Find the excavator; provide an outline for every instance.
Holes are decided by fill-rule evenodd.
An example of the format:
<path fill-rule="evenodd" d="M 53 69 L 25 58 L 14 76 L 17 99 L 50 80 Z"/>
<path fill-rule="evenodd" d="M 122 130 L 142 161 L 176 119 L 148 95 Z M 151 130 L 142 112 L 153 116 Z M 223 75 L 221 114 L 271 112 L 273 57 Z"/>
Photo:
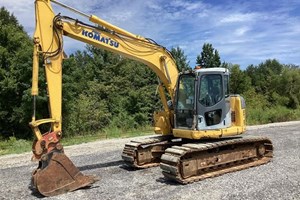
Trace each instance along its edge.
<path fill-rule="evenodd" d="M 63 147 L 60 141 L 62 137 L 62 63 L 65 56 L 63 48 L 63 40 L 64 36 L 116 53 L 127 58 L 139 61 L 149 67 L 158 76 L 158 88 L 163 110 L 154 112 L 154 132 L 159 135 L 141 139 L 135 139 L 126 144 L 122 153 L 122 158 L 125 164 L 135 168 L 144 168 L 160 166 L 164 177 L 168 180 L 172 180 L 184 184 L 190 183 L 231 172 L 268 163 L 271 159 L 273 154 L 273 146 L 271 140 L 262 136 L 240 136 L 246 131 L 245 112 L 245 101 L 242 96 L 229 94 L 229 70 L 224 68 L 197 68 L 183 72 L 178 72 L 175 60 L 167 49 L 148 38 L 133 34 L 109 23 L 93 15 L 89 15 L 55 0 L 35 0 L 35 13 L 36 25 L 34 35 L 33 67 L 32 76 L 33 114 L 30 124 L 35 138 L 32 147 L 33 157 L 39 164 L 32 174 L 32 184 L 39 193 L 45 196 L 53 196 L 90 186 L 97 181 L 97 177 L 83 174 L 64 153 Z M 38 86 L 39 74 L 39 62 L 41 58 L 45 72 L 50 116 L 46 119 L 36 119 L 36 103 L 39 90 Z M 86 19 L 87 23 L 72 17 L 53 13 L 52 3 L 62 7 Z M 40 125 L 48 124 L 51 129 L 47 132 L 41 133 Z"/>

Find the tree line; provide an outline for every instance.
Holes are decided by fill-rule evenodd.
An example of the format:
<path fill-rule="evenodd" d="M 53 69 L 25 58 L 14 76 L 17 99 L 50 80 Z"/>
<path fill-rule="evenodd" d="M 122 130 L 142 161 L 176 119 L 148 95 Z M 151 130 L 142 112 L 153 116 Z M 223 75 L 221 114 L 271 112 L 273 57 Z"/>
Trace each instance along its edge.
<path fill-rule="evenodd" d="M 125 131 L 152 125 L 152 114 L 155 110 L 159 110 L 162 106 L 157 92 L 157 77 L 148 67 L 140 63 L 100 49 L 87 45 L 85 50 L 73 53 L 63 64 L 63 131 L 65 136 L 92 134 L 112 128 L 117 128 Z M 300 115 L 299 109 L 300 101 L 300 73 L 299 66 L 282 64 L 274 59 L 267 60 L 258 65 L 250 65 L 243 71 L 239 65 L 225 62 L 221 63 L 219 53 L 210 43 L 205 43 L 202 48 L 202 52 L 196 57 L 196 63 L 204 67 L 227 67 L 231 73 L 230 85 L 231 93 L 240 94 L 245 97 L 247 106 L 247 119 L 250 124 L 271 122 L 298 119 Z M 0 140 L 12 136 L 19 138 L 31 139 L 33 135 L 28 125 L 31 120 L 32 109 L 31 84 L 32 62 L 32 40 L 27 34 L 14 16 L 2 7 L 0 11 Z M 49 117 L 47 102 L 46 81 L 41 74 L 40 79 L 40 94 L 37 100 L 37 119 Z M 191 68 L 183 50 L 178 47 L 173 47 L 171 51 L 180 72 Z M 45 131 L 49 127 L 42 127 Z"/>

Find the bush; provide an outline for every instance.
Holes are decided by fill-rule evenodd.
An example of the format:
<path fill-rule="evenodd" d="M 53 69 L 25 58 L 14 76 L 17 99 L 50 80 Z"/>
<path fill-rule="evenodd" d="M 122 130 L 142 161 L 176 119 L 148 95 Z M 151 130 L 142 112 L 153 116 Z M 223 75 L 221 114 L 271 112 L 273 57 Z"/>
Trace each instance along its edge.
<path fill-rule="evenodd" d="M 247 124 L 251 125 L 258 124 L 264 124 L 269 123 L 280 122 L 296 120 L 300 119 L 300 109 L 295 110 L 286 108 L 287 107 L 281 106 L 277 106 L 269 108 L 266 107 L 262 109 L 260 108 L 252 108 L 250 107 L 246 109 L 247 111 Z"/>

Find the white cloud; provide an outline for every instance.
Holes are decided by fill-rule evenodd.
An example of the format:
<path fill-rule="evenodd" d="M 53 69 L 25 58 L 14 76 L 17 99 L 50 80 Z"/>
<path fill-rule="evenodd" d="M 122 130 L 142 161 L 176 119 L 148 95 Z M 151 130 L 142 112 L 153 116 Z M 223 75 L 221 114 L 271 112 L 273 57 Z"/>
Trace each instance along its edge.
<path fill-rule="evenodd" d="M 86 13 L 96 15 L 103 19 L 108 21 L 113 24 L 136 34 L 151 38 L 169 48 L 176 46 L 182 47 L 190 60 L 193 67 L 197 55 L 200 54 L 204 42 L 212 43 L 219 52 L 223 61 L 240 64 L 244 68 L 251 64 L 257 64 L 269 58 L 275 58 L 285 63 L 289 63 L 300 64 L 300 21 L 299 12 L 294 9 L 300 6 L 300 1 L 285 1 L 275 0 L 271 2 L 264 0 L 255 0 L 247 2 L 243 1 L 235 1 L 231 4 L 221 1 L 218 3 L 211 1 L 192 1 L 176 0 L 172 1 L 166 0 L 149 0 L 145 2 L 138 0 L 121 0 L 117 1 L 109 0 L 93 0 L 85 1 L 59 0 L 62 2 Z M 5 7 L 16 16 L 27 32 L 32 36 L 34 28 L 34 6 L 33 1 L 23 0 L 11 1 L 13 0 L 0 0 L 0 5 Z M 65 49 L 68 54 L 78 49 L 83 49 L 85 44 L 65 37 Z M 60 12 L 73 17 L 80 17 L 56 6 L 53 6 L 56 13 Z"/>
<path fill-rule="evenodd" d="M 246 34 L 244 33 L 247 33 L 250 29 L 251 28 L 245 26 L 243 27 L 237 28 L 234 32 L 236 36 L 242 36 Z"/>
<path fill-rule="evenodd" d="M 258 16 L 256 15 L 258 14 L 252 13 L 245 13 L 247 14 L 239 13 L 235 13 L 233 14 L 232 14 L 228 16 L 227 16 L 220 20 L 220 23 L 229 23 L 244 22 L 248 22 L 256 20 Z"/>

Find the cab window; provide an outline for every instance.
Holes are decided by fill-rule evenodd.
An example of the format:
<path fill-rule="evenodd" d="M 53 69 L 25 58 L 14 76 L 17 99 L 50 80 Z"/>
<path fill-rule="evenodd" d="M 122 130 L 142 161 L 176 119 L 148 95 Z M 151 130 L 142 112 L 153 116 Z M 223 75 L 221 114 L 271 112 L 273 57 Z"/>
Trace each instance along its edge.
<path fill-rule="evenodd" d="M 202 75 L 200 81 L 199 96 L 200 94 L 199 99 L 200 103 L 204 106 L 209 107 L 214 105 L 221 101 L 223 96 L 222 85 L 222 76 L 217 74 L 210 74 L 208 75 Z"/>

